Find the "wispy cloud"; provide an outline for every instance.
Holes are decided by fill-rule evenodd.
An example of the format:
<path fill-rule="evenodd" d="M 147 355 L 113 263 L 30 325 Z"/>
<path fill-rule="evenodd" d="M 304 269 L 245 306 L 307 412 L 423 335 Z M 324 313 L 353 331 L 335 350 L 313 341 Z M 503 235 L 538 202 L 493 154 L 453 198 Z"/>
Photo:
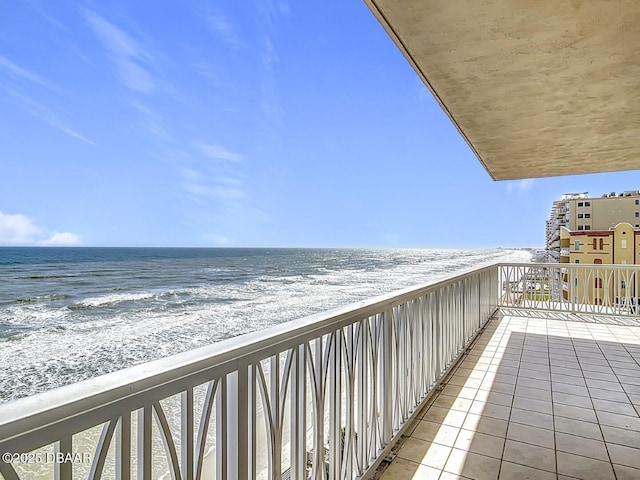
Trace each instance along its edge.
<path fill-rule="evenodd" d="M 210 215 L 216 218 L 217 223 L 230 224 L 236 222 L 247 210 L 247 204 L 250 200 L 246 183 L 245 165 L 245 159 L 243 155 L 218 144 L 198 142 L 194 144 L 195 153 L 190 164 L 181 166 L 179 170 L 182 190 L 192 196 L 195 201 L 205 204 Z"/>
<path fill-rule="evenodd" d="M 37 118 L 47 123 L 53 127 L 66 134 L 81 141 L 96 147 L 96 143 L 69 126 L 61 117 L 58 113 L 15 89 L 5 86 L 0 85 L 0 89 L 4 90 L 12 98 L 26 111 Z"/>
<path fill-rule="evenodd" d="M 199 151 L 207 157 L 213 159 L 226 161 L 236 163 L 243 163 L 243 156 L 225 148 L 219 145 L 213 144 L 203 144 L 201 143 L 196 145 Z"/>
<path fill-rule="evenodd" d="M 21 214 L 5 214 L 0 210 L 0 245 L 80 245 L 81 241 L 79 236 L 73 233 L 56 231 L 50 232 L 45 228 L 38 225 L 29 217 Z"/>
<path fill-rule="evenodd" d="M 88 24 L 107 50 L 116 69 L 121 82 L 129 89 L 149 95 L 156 91 L 156 84 L 150 72 L 153 62 L 153 58 L 147 50 L 135 39 L 121 29 L 90 10 L 86 10 L 85 14 Z"/>
<path fill-rule="evenodd" d="M 229 17 L 218 10 L 209 9 L 203 16 L 211 32 L 215 34 L 219 38 L 234 49 L 242 49 L 245 45 L 237 32 L 237 28 L 234 22 Z"/>
<path fill-rule="evenodd" d="M 14 80 L 31 82 L 53 90 L 57 89 L 53 84 L 39 75 L 26 69 L 18 65 L 0 54 L 0 72 L 2 72 L 6 75 L 11 76 Z"/>
<path fill-rule="evenodd" d="M 288 3 L 282 0 L 261 0 L 253 2 L 264 29 L 262 48 L 260 55 L 261 109 L 264 120 L 263 125 L 267 134 L 274 136 L 284 127 L 283 114 L 284 113 L 277 96 L 277 66 L 280 60 L 274 39 L 277 37 L 279 23 L 283 18 L 289 16 L 291 12 Z"/>
<path fill-rule="evenodd" d="M 508 193 L 517 192 L 523 192 L 528 190 L 532 187 L 534 180 L 532 179 L 522 179 L 524 180 L 513 181 L 507 182 L 506 188 Z"/>

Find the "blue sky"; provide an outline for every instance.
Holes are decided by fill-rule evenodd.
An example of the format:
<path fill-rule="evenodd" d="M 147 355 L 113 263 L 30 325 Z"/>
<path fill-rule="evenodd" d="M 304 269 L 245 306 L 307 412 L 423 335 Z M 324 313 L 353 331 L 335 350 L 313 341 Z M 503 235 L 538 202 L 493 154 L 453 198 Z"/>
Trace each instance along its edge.
<path fill-rule="evenodd" d="M 541 246 L 551 202 L 566 191 L 601 193 L 640 188 L 638 171 L 494 183 L 361 0 L 315 2 L 271 1 L 115 1 L 53 2 L 42 0 L 0 1 L 0 245 L 199 246 L 487 247 L 492 246 Z"/>

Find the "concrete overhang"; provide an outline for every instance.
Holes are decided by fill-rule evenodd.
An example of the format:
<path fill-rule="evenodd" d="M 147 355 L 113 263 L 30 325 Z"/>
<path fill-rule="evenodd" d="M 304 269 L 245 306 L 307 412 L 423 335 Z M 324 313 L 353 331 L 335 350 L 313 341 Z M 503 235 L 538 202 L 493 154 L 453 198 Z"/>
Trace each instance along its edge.
<path fill-rule="evenodd" d="M 501 180 L 640 169 L 640 0 L 451 0 L 364 0 L 448 115 L 493 179 Z"/>

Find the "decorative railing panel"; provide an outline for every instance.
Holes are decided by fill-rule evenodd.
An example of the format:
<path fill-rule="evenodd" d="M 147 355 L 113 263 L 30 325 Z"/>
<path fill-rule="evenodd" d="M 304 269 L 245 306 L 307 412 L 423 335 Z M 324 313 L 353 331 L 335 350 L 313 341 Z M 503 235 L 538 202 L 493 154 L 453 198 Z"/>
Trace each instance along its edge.
<path fill-rule="evenodd" d="M 498 266 L 489 266 L 429 285 L 415 287 L 228 340 L 202 348 L 0 405 L 0 452 L 13 454 L 0 460 L 0 472 L 6 480 L 48 478 L 73 479 L 167 479 L 188 480 L 204 478 L 229 479 L 349 479 L 370 476 L 438 382 L 497 308 L 499 292 Z"/>
<path fill-rule="evenodd" d="M 607 315 L 638 316 L 638 306 L 640 302 L 639 286 L 640 276 L 640 265 L 597 265 L 557 263 L 544 263 L 540 264 L 499 264 L 501 289 L 500 306 Z"/>

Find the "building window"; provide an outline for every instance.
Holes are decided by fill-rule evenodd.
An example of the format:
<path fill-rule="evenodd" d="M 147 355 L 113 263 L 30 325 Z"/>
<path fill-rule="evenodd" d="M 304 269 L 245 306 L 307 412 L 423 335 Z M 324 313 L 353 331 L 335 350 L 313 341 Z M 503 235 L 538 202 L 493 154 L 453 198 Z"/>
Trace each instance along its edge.
<path fill-rule="evenodd" d="M 577 287 L 578 285 L 578 278 L 575 278 L 574 281 L 574 286 Z"/>
<path fill-rule="evenodd" d="M 590 201 L 585 201 L 587 202 L 584 202 L 585 207 L 591 206 L 590 205 Z"/>
<path fill-rule="evenodd" d="M 603 259 L 597 258 L 595 259 L 594 260 L 594 264 L 601 264 L 603 263 L 602 260 Z"/>
<path fill-rule="evenodd" d="M 635 217 L 640 217 L 640 212 L 636 211 L 635 213 Z"/>
<path fill-rule="evenodd" d="M 583 230 L 584 229 L 583 225 L 578 225 L 578 230 Z"/>
<path fill-rule="evenodd" d="M 640 205 L 640 201 L 639 199 L 635 199 L 635 205 Z"/>
<path fill-rule="evenodd" d="M 583 218 L 583 214 L 579 213 L 581 214 L 578 214 L 578 218 Z"/>
<path fill-rule="evenodd" d="M 602 250 L 603 250 L 604 242 L 603 244 L 603 240 L 601 237 L 599 240 L 599 249 Z"/>
<path fill-rule="evenodd" d="M 590 230 L 590 225 L 585 225 L 584 228 L 584 230 Z"/>
<path fill-rule="evenodd" d="M 577 239 L 574 244 L 574 248 L 577 252 L 580 248 L 580 243 Z"/>
<path fill-rule="evenodd" d="M 602 278 L 599 277 L 594 279 L 594 288 L 602 288 Z"/>
<path fill-rule="evenodd" d="M 581 260 L 577 259 L 575 261 L 576 264 L 580 263 L 580 261 Z M 576 285 L 577 283 L 577 278 L 576 280 Z"/>
<path fill-rule="evenodd" d="M 590 213 L 586 213 L 585 215 L 584 213 L 584 218 L 590 218 L 591 214 L 590 216 Z"/>
<path fill-rule="evenodd" d="M 627 241 L 628 240 L 624 239 L 622 240 L 621 241 L 621 248 L 623 249 L 627 249 Z"/>
<path fill-rule="evenodd" d="M 583 205 L 583 202 L 578 202 L 577 206 L 580 207 L 584 206 Z"/>
<path fill-rule="evenodd" d="M 626 284 L 624 280 L 621 280 L 621 289 L 625 289 L 626 288 Z"/>

